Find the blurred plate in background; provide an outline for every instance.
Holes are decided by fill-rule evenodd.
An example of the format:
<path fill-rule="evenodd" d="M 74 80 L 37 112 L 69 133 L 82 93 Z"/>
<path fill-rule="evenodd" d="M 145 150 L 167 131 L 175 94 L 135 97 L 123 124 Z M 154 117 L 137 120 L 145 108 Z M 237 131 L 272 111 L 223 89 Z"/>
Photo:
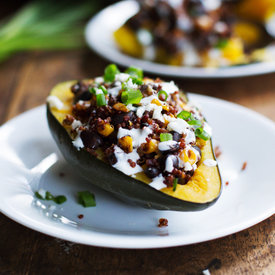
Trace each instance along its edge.
<path fill-rule="evenodd" d="M 248 76 L 263 74 L 273 72 L 275 72 L 275 62 L 265 62 L 231 67 L 217 68 L 204 68 L 182 67 L 160 64 L 132 57 L 121 52 L 118 48 L 114 40 L 113 35 L 114 31 L 124 24 L 126 20 L 138 12 L 138 4 L 132 0 L 127 0 L 111 5 L 100 12 L 88 22 L 85 33 L 86 40 L 90 48 L 94 50 L 98 54 L 114 63 L 127 67 L 130 65 L 134 65 L 140 67 L 147 72 L 165 76 L 197 78 L 224 78 Z"/>

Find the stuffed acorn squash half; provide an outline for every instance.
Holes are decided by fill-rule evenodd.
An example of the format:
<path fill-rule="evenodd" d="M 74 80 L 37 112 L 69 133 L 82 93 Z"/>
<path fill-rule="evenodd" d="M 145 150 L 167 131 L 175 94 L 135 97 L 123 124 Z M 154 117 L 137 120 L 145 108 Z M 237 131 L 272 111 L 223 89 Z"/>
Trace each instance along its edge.
<path fill-rule="evenodd" d="M 211 141 L 211 129 L 198 108 L 189 103 L 186 95 L 172 82 L 165 82 L 158 79 L 154 80 L 143 77 L 143 72 L 139 69 L 130 67 L 122 74 L 113 63 L 105 69 L 104 76 L 89 80 L 64 82 L 54 87 L 47 99 L 47 117 L 50 130 L 60 150 L 73 169 L 92 183 L 124 199 L 147 208 L 167 210 L 190 211 L 202 210 L 214 203 L 219 197 L 221 190 L 221 178 L 215 158 Z"/>

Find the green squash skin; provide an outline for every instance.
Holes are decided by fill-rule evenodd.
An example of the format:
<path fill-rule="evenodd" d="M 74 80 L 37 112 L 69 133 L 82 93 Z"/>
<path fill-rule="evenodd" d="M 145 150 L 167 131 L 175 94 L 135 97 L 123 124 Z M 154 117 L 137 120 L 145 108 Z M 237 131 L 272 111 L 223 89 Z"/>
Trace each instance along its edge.
<path fill-rule="evenodd" d="M 147 184 L 133 178 L 123 173 L 102 161 L 91 155 L 86 151 L 82 149 L 78 150 L 73 146 L 71 138 L 66 131 L 53 115 L 50 110 L 49 105 L 47 105 L 47 118 L 50 131 L 58 147 L 65 159 L 77 173 L 93 184 L 101 188 L 118 196 L 123 200 L 149 209 L 183 211 L 198 211 L 203 210 L 214 204 L 218 199 L 222 190 L 222 183 L 221 186 L 219 196 L 210 202 L 204 203 L 198 203 L 185 201 L 168 195 L 151 187 Z"/>

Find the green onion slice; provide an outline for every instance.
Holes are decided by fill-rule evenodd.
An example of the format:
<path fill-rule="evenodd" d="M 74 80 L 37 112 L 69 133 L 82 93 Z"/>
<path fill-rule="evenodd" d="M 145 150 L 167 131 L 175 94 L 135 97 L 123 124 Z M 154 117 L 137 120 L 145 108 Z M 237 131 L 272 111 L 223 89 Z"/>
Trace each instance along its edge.
<path fill-rule="evenodd" d="M 94 194 L 89 191 L 81 191 L 83 192 L 78 192 L 78 202 L 84 206 L 85 207 L 92 207 L 96 206 L 96 203 Z"/>
<path fill-rule="evenodd" d="M 128 89 L 127 90 L 122 92 L 121 97 L 122 102 L 126 105 L 131 104 L 138 104 L 142 98 L 142 94 L 140 90 Z"/>
<path fill-rule="evenodd" d="M 166 93 L 164 90 L 160 90 L 158 94 L 158 98 L 163 101 L 166 101 L 168 97 L 167 91 Z M 164 100 L 160 99 L 162 98 L 161 95 L 164 95 L 165 97 L 165 99 Z"/>
<path fill-rule="evenodd" d="M 99 93 L 101 94 L 97 94 L 96 97 L 96 102 L 97 106 L 106 106 L 106 101 L 104 93 Z"/>
<path fill-rule="evenodd" d="M 90 93 L 94 94 L 95 96 L 96 94 L 96 89 L 93 87 L 89 87 L 89 89 L 88 89 Z"/>
<path fill-rule="evenodd" d="M 225 46 L 226 48 L 226 46 L 228 43 L 228 39 L 220 39 L 216 45 L 216 48 L 223 49 Z"/>
<path fill-rule="evenodd" d="M 198 127 L 195 131 L 195 135 L 200 138 L 206 141 L 207 140 L 211 137 L 210 136 L 204 129 L 200 127 L 199 129 Z"/>
<path fill-rule="evenodd" d="M 102 85 L 101 86 L 100 84 L 99 89 L 101 89 L 106 96 L 108 93 L 107 89 Z"/>
<path fill-rule="evenodd" d="M 48 200 L 54 200 L 54 197 L 50 192 L 46 191 L 45 199 Z"/>
<path fill-rule="evenodd" d="M 142 85 L 143 83 L 142 79 L 140 78 L 135 77 L 131 77 L 133 84 Z"/>
<path fill-rule="evenodd" d="M 184 110 L 180 112 L 177 116 L 179 118 L 184 119 L 182 120 L 186 120 L 190 118 L 191 118 L 191 113 L 187 111 Z"/>
<path fill-rule="evenodd" d="M 53 201 L 58 204 L 61 204 L 67 201 L 67 198 L 65 196 L 61 195 L 59 196 L 57 196 L 53 198 Z"/>
<path fill-rule="evenodd" d="M 115 79 L 115 75 L 119 73 L 120 73 L 120 72 L 115 64 L 111 64 L 109 65 L 105 68 L 104 75 L 104 81 L 107 82 L 113 82 Z"/>
<path fill-rule="evenodd" d="M 172 134 L 168 133 L 161 133 L 160 136 L 160 141 L 162 142 L 166 141 L 173 140 L 173 138 Z"/>
<path fill-rule="evenodd" d="M 187 124 L 192 125 L 200 127 L 202 126 L 202 124 L 200 120 L 198 120 L 193 119 L 187 122 L 189 123 Z"/>
<path fill-rule="evenodd" d="M 126 73 L 130 75 L 135 78 L 140 79 L 142 80 L 143 78 L 143 70 L 139 68 L 132 66 L 131 66 L 125 70 L 125 74 Z"/>
<path fill-rule="evenodd" d="M 39 199 L 44 200 L 51 200 L 58 204 L 61 204 L 68 200 L 67 199 L 65 196 L 61 195 L 57 196 L 53 196 L 49 191 L 46 191 L 45 197 L 43 197 L 38 193 L 40 192 L 35 192 L 35 196 Z"/>
<path fill-rule="evenodd" d="M 175 178 L 173 181 L 173 191 L 177 191 L 176 190 L 178 182 L 178 178 Z"/>

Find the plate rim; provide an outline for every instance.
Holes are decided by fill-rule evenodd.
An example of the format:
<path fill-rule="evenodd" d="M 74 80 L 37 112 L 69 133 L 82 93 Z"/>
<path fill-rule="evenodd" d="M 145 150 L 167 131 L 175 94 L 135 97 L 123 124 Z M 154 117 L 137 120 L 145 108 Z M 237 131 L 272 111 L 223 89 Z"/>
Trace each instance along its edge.
<path fill-rule="evenodd" d="M 208 235 L 208 237 L 195 235 L 189 240 L 182 238 L 182 234 L 176 234 L 170 237 L 156 236 L 147 236 L 125 235 L 115 233 L 107 234 L 103 232 L 98 232 L 90 230 L 82 230 L 83 236 L 74 234 L 70 235 L 66 234 L 69 232 L 75 232 L 75 228 L 67 227 L 64 234 L 64 229 L 60 226 L 58 222 L 47 220 L 43 221 L 43 226 L 46 222 L 46 226 L 39 227 L 40 221 L 34 220 L 30 217 L 24 220 L 21 215 L 17 216 L 15 210 L 9 211 L 9 207 L 5 201 L 0 201 L 0 211 L 9 218 L 29 228 L 50 236 L 86 245 L 111 248 L 137 249 L 158 248 L 172 247 L 195 244 L 212 240 L 224 237 L 246 229 L 257 224 L 273 215 L 275 211 L 275 205 L 261 214 L 248 220 L 244 223 L 235 224 L 225 229 L 223 228 Z M 275 134 L 275 125 L 272 120 L 250 109 L 238 104 L 204 95 L 189 93 L 187 94 L 191 96 L 192 100 L 203 100 L 222 103 L 234 108 L 241 110 L 246 111 L 251 115 L 267 125 L 267 127 L 271 127 Z M 4 127 L 8 126 L 11 124 L 16 123 L 16 121 L 33 112 L 41 112 L 45 111 L 45 105 L 41 105 L 25 112 L 8 121 L 0 127 L 0 132 L 2 132 Z M 89 239 L 84 237 L 89 236 Z M 144 240 L 138 242 L 137 240 Z"/>
<path fill-rule="evenodd" d="M 102 44 L 98 43 L 98 39 L 96 39 L 91 35 L 97 27 L 97 22 L 101 20 L 105 13 L 114 9 L 119 9 L 127 5 L 134 5 L 136 4 L 134 0 L 124 0 L 108 6 L 102 10 L 90 19 L 87 24 L 84 31 L 86 43 L 93 51 L 106 60 L 116 63 L 124 67 L 127 67 L 133 64 L 141 68 L 148 73 L 160 75 L 168 77 L 199 79 L 217 79 L 236 78 L 267 74 L 275 72 L 275 62 L 265 62 L 221 68 L 198 68 L 173 66 L 169 65 L 161 64 L 129 56 L 119 51 L 118 48 L 108 47 L 102 47 Z"/>

